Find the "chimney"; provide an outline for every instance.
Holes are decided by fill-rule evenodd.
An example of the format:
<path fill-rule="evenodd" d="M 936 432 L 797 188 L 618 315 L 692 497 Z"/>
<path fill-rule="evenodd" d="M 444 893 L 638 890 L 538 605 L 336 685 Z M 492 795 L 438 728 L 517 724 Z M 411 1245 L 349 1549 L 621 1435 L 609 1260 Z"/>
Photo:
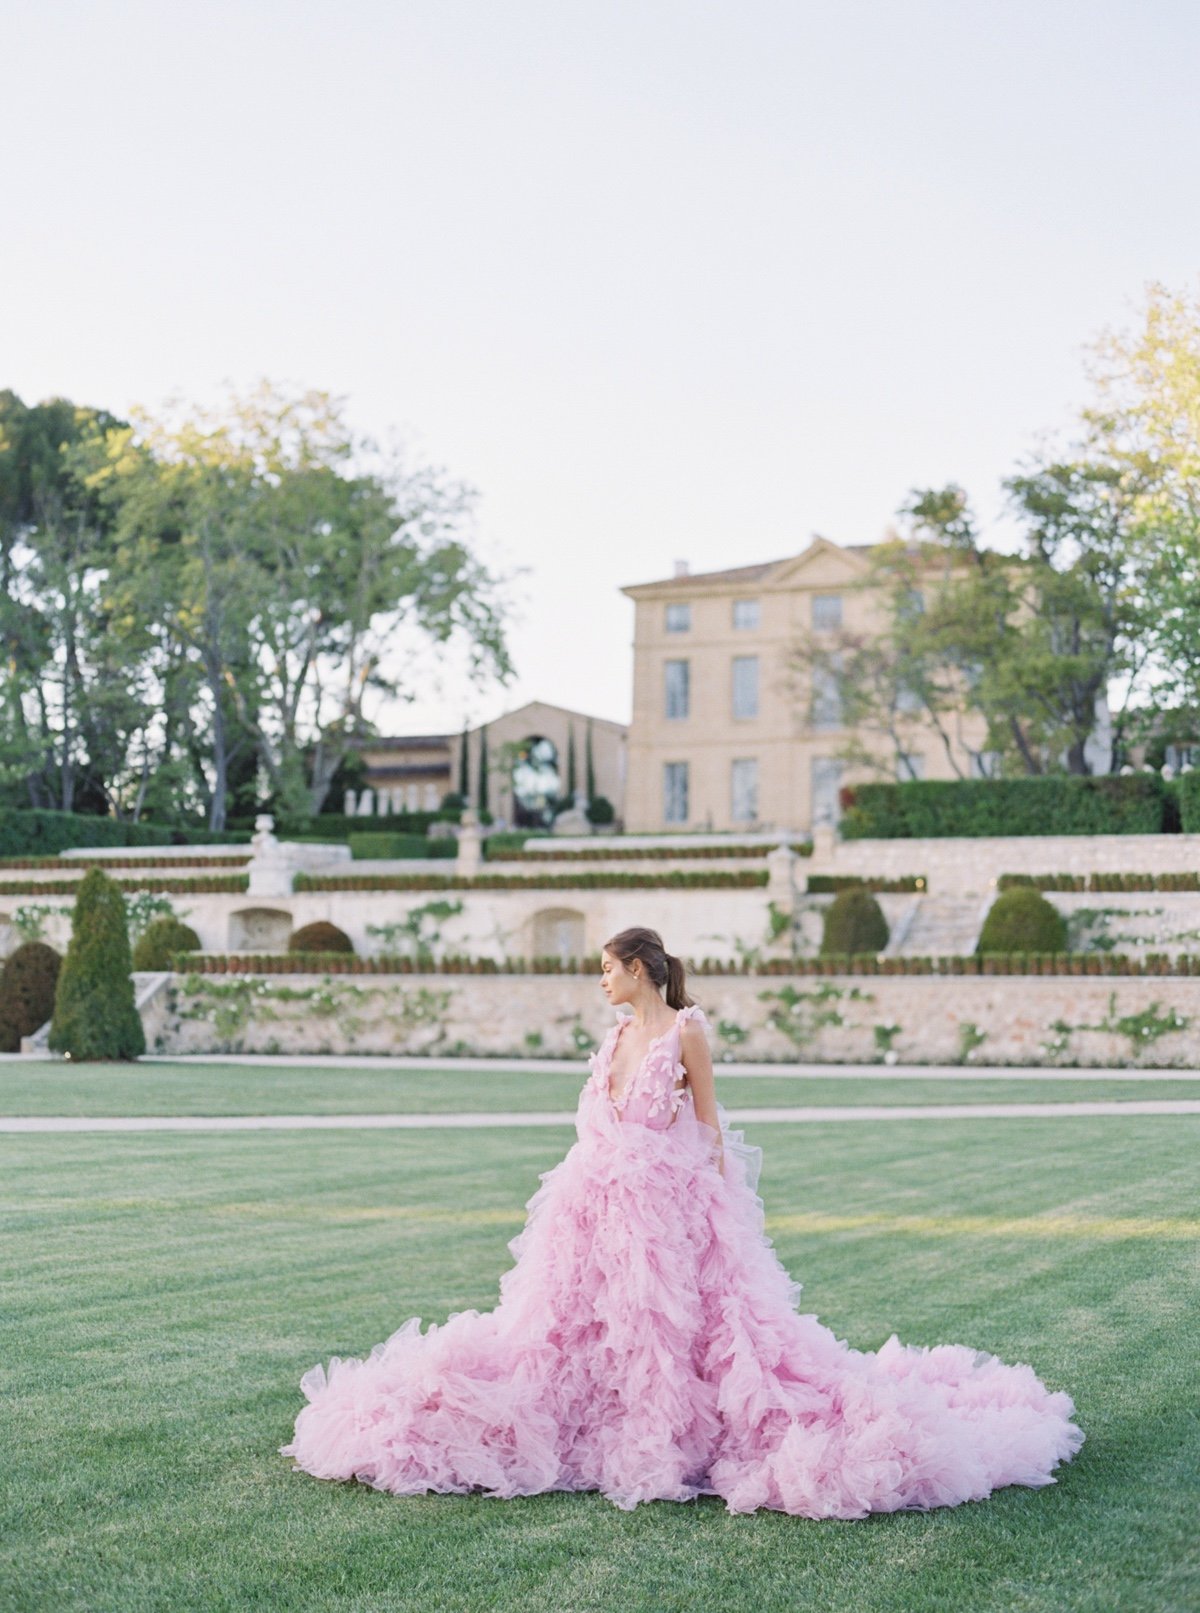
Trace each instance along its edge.
<path fill-rule="evenodd" d="M 674 578 L 680 578 L 687 577 L 690 571 L 689 562 L 685 560 L 678 559 L 674 561 Z"/>

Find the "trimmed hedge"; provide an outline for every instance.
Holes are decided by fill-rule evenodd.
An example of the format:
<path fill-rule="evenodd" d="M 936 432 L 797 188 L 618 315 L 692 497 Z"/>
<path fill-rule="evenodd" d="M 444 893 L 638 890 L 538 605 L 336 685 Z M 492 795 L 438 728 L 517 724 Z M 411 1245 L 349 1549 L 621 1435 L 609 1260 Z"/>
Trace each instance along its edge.
<path fill-rule="evenodd" d="M 808 894 L 837 894 L 845 890 L 862 889 L 869 892 L 898 894 L 924 892 L 927 883 L 924 876 L 904 876 L 893 878 L 847 875 L 808 875 L 806 888 Z"/>
<path fill-rule="evenodd" d="M 399 833 L 425 835 L 434 821 L 458 821 L 458 812 L 430 811 L 348 816 L 338 813 L 323 813 L 309 819 L 277 819 L 274 832 L 279 840 L 301 838 L 310 840 L 347 841 L 350 835 L 362 832 Z M 239 827 L 252 829 L 254 819 L 239 818 L 232 821 Z"/>
<path fill-rule="evenodd" d="M 531 873 L 527 875 L 483 874 L 466 879 L 434 874 L 396 875 L 321 875 L 300 873 L 295 876 L 294 891 L 354 890 L 358 891 L 488 889 L 510 889 L 514 890 L 611 888 L 632 889 L 667 888 L 758 888 L 768 884 L 767 870 L 672 871 L 660 874 L 632 872 Z"/>
<path fill-rule="evenodd" d="M 315 921 L 294 931 L 288 939 L 288 952 L 304 954 L 354 954 L 354 948 L 350 937 L 337 926 L 327 921 Z"/>
<path fill-rule="evenodd" d="M 844 789 L 841 832 L 844 839 L 982 837 L 1106 834 L 1155 834 L 1170 831 L 1178 797 L 1159 775 L 1137 774 L 1094 777 L 1056 776 L 993 780 L 920 781 L 863 784 Z"/>
<path fill-rule="evenodd" d="M 797 978 L 852 976 L 1009 976 L 1200 977 L 1200 956 L 1151 954 L 1141 959 L 1113 953 L 1059 953 L 938 957 L 880 957 L 872 953 L 853 956 L 763 960 L 752 966 L 745 962 L 705 959 L 687 962 L 688 976 L 711 977 L 736 976 L 792 977 Z M 590 975 L 598 970 L 598 960 L 445 957 L 439 960 L 419 960 L 411 956 L 360 957 L 346 954 L 187 954 L 175 961 L 180 974 L 224 974 L 475 975 L 539 974 Z"/>
<path fill-rule="evenodd" d="M 125 903 L 119 886 L 100 869 L 91 869 L 80 884 L 72 919 L 72 938 L 58 979 L 49 1041 L 51 1049 L 77 1060 L 122 1060 L 136 1058 L 146 1050 L 142 1024 L 135 1005 Z"/>
<path fill-rule="evenodd" d="M 1178 803 L 1181 831 L 1189 834 L 1200 833 L 1200 770 L 1180 775 L 1174 782 L 1175 797 Z"/>
<path fill-rule="evenodd" d="M 62 961 L 57 951 L 41 941 L 31 941 L 18 946 L 5 962 L 0 974 L 0 1052 L 19 1052 L 21 1038 L 32 1035 L 51 1018 L 54 1008 L 55 992 Z"/>
<path fill-rule="evenodd" d="M 1067 949 L 1067 928 L 1065 919 L 1038 891 L 1025 887 L 1011 889 L 999 895 L 986 916 L 976 950 L 981 954 L 1037 953 L 1041 955 L 1061 953 Z"/>
<path fill-rule="evenodd" d="M 881 908 L 873 895 L 862 887 L 856 886 L 841 891 L 824 913 L 821 953 L 823 957 L 881 953 L 888 943 L 889 929 Z"/>
<path fill-rule="evenodd" d="M 1163 892 L 1200 892 L 1200 873 L 1188 871 L 1151 874 L 1111 873 L 1030 875 L 1020 874 L 1001 875 L 996 884 L 1000 891 L 1019 888 L 1031 888 L 1044 891 L 1111 893 Z"/>
<path fill-rule="evenodd" d="M 85 858 L 65 858 L 61 856 L 0 858 L 0 869 L 23 870 L 56 870 L 66 873 L 77 870 L 82 874 L 89 867 L 98 866 L 106 870 L 152 869 L 163 870 L 176 866 L 215 868 L 245 868 L 251 859 L 251 852 L 239 855 L 221 855 L 190 861 L 186 856 L 176 857 L 151 856 L 107 857 L 92 862 Z"/>
<path fill-rule="evenodd" d="M 453 858 L 457 852 L 457 840 L 449 837 L 432 839 L 423 835 L 404 833 L 365 832 L 349 834 L 348 839 L 352 860 L 384 859 Z"/>
<path fill-rule="evenodd" d="M 122 879 L 115 882 L 121 890 L 168 894 L 240 893 L 248 890 L 249 873 L 241 874 L 183 877 L 149 877 Z M 52 879 L 40 881 L 0 880 L 0 895 L 75 895 L 83 881 L 79 879 Z"/>
<path fill-rule="evenodd" d="M 757 845 L 733 842 L 725 846 L 706 845 L 693 847 L 675 845 L 659 847 L 647 846 L 638 848 L 623 846 L 616 840 L 610 840 L 593 847 L 543 851 L 530 853 L 521 848 L 504 846 L 493 848 L 488 842 L 487 861 L 519 861 L 529 864 L 545 861 L 609 861 L 632 860 L 662 861 L 667 860 L 711 860 L 723 858 L 763 858 L 776 848 L 769 842 Z M 798 856 L 810 856 L 812 851 L 811 843 L 801 842 L 791 847 Z M 539 840 L 542 845 L 553 845 L 548 836 Z"/>
<path fill-rule="evenodd" d="M 165 971 L 171 969 L 174 958 L 177 954 L 200 951 L 200 939 L 192 928 L 173 915 L 164 914 L 150 921 L 132 949 L 132 968 L 137 971 Z"/>
<path fill-rule="evenodd" d="M 0 857 L 45 856 L 76 847 L 107 847 L 191 844 L 243 843 L 249 838 L 248 834 L 229 831 L 219 832 L 198 828 L 178 828 L 156 824 L 132 823 L 106 817 L 32 809 L 15 809 L 0 813 Z"/>

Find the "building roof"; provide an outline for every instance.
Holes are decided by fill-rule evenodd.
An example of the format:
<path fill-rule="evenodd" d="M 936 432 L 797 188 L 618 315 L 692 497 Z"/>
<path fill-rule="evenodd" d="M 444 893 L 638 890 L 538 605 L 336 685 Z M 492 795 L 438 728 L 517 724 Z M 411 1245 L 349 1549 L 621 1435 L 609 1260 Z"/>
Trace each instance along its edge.
<path fill-rule="evenodd" d="M 874 544 L 838 544 L 818 536 L 801 552 L 769 562 L 705 572 L 689 572 L 663 579 L 623 587 L 621 591 L 628 596 L 636 598 L 646 594 L 658 594 L 663 591 L 682 592 L 713 586 L 720 588 L 746 586 L 770 581 L 775 574 L 784 572 L 812 553 L 824 549 L 856 554 L 864 554 L 875 548 Z"/>

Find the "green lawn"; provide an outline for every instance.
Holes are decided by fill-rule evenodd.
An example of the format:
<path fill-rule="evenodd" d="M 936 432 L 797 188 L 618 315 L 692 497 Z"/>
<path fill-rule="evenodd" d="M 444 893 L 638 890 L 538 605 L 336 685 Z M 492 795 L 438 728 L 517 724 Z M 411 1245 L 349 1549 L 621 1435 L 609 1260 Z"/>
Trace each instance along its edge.
<path fill-rule="evenodd" d="M 438 1070 L 386 1070 L 186 1064 L 88 1065 L 49 1062 L 0 1064 L 0 1115 L 228 1115 L 266 1113 L 573 1111 L 587 1071 L 581 1063 L 579 1074 L 517 1073 L 503 1067 L 477 1072 Z M 1107 1100 L 1200 1097 L 1200 1082 L 1167 1081 L 965 1079 L 961 1082 L 924 1079 L 917 1072 L 908 1080 L 723 1077 L 717 1069 L 718 1095 L 727 1108 L 842 1105 Z"/>
<path fill-rule="evenodd" d="M 596 1495 L 550 1495 L 506 1502 L 479 1497 L 396 1498 L 295 1473 L 275 1449 L 289 1437 L 302 1371 L 333 1353 L 362 1354 L 413 1313 L 438 1321 L 454 1308 L 491 1306 L 524 1201 L 571 1140 L 569 1130 L 0 1137 L 4 1261 L 0 1267 L 0 1381 L 4 1406 L 0 1496 L 0 1607 L 7 1613 L 188 1613 L 192 1610 L 467 1613 L 792 1613 L 1183 1613 L 1200 1605 L 1200 1445 L 1195 1366 L 1200 1118 L 1111 1117 L 1050 1124 L 1035 1120 L 753 1127 L 767 1154 L 763 1189 L 779 1254 L 805 1285 L 803 1303 L 854 1345 L 876 1348 L 894 1328 L 909 1343 L 964 1342 L 1025 1362 L 1074 1395 L 1088 1443 L 1049 1490 L 1011 1489 L 958 1509 L 822 1524 L 771 1513 L 731 1517 L 716 1499 L 621 1512 Z"/>

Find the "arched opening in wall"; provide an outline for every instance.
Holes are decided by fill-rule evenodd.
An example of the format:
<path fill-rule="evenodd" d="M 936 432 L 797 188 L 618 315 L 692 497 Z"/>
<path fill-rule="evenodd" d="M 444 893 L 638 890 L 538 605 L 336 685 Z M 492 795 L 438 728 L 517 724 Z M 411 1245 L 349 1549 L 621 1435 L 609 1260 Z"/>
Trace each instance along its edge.
<path fill-rule="evenodd" d="M 563 908 L 551 908 L 536 913 L 530 921 L 531 939 L 531 955 L 538 957 L 554 957 L 563 962 L 583 958 L 585 946 L 585 917 L 580 911 Z"/>
<path fill-rule="evenodd" d="M 229 917 L 228 947 L 231 952 L 286 952 L 293 925 L 292 917 L 288 912 L 259 907 L 235 911 Z"/>
<path fill-rule="evenodd" d="M 528 736 L 516 746 L 511 773 L 514 823 L 516 827 L 545 828 L 552 824 L 563 786 L 559 770 L 557 749 L 553 742 L 543 736 Z"/>

